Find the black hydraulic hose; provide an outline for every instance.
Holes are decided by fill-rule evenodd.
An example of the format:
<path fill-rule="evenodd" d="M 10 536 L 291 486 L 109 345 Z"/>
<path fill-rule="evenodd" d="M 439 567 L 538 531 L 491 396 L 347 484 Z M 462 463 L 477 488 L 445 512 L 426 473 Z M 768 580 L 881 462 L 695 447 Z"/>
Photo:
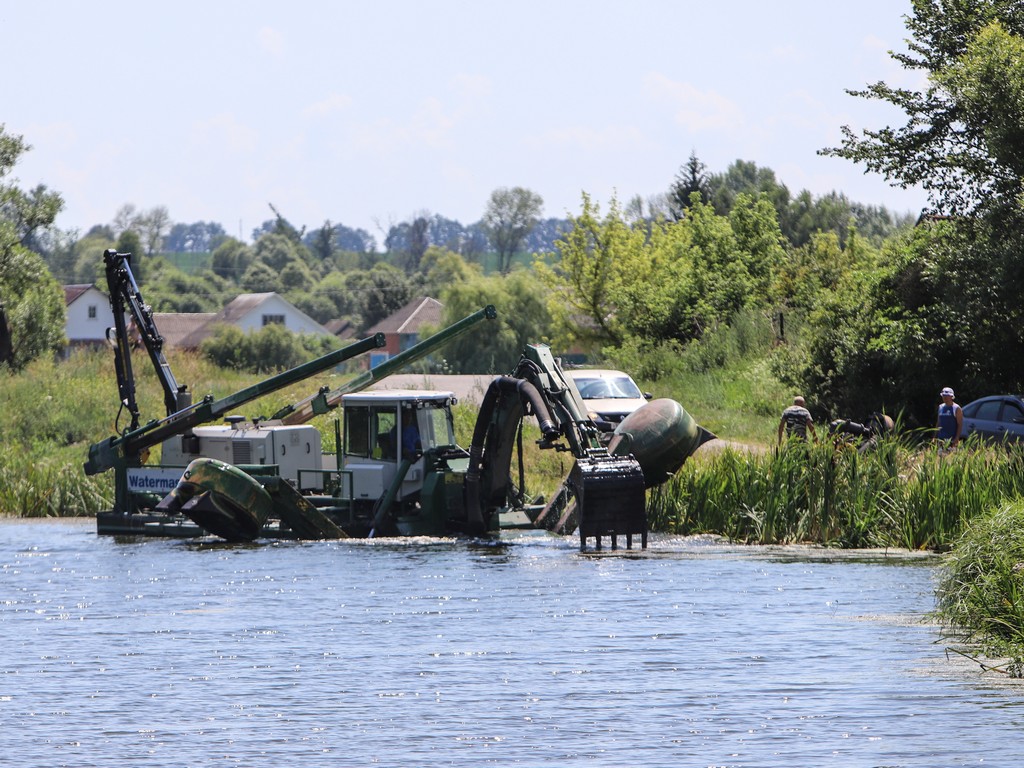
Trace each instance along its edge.
<path fill-rule="evenodd" d="M 493 379 L 483 398 L 469 451 L 470 459 L 465 480 L 466 501 L 468 522 L 475 528 L 483 531 L 483 517 L 480 501 L 480 467 L 486 438 L 498 398 L 502 394 L 517 394 L 521 403 L 528 402 L 532 407 L 540 428 L 546 439 L 555 439 L 561 432 L 551 417 L 550 412 L 543 397 L 534 385 L 525 380 L 507 376 L 503 376 Z"/>

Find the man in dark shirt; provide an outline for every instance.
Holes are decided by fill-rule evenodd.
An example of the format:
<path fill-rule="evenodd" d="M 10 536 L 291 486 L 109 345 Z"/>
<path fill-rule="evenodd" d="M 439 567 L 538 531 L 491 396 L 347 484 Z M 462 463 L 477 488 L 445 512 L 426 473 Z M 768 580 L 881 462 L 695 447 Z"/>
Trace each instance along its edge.
<path fill-rule="evenodd" d="M 783 411 L 778 428 L 778 444 L 782 443 L 784 431 L 787 437 L 796 437 L 806 441 L 808 430 L 811 436 L 816 439 L 816 434 L 811 415 L 805 406 L 805 399 L 801 396 L 796 396 L 792 404 Z"/>

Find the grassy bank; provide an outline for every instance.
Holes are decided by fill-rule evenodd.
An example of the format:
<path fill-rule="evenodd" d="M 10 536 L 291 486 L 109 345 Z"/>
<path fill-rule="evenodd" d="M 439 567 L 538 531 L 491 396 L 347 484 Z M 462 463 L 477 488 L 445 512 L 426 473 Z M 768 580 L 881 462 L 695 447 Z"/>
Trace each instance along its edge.
<path fill-rule="evenodd" d="M 681 534 L 714 533 L 747 543 L 787 543 L 806 542 L 845 547 L 885 547 L 947 549 L 959 536 L 966 521 L 1019 494 L 1024 488 L 1024 457 L 1018 452 L 969 448 L 944 456 L 933 447 L 895 438 L 880 442 L 874 450 L 862 453 L 850 448 L 835 449 L 831 444 L 796 444 L 759 452 L 723 451 L 693 458 L 674 478 L 653 493 L 650 508 L 652 527 Z"/>

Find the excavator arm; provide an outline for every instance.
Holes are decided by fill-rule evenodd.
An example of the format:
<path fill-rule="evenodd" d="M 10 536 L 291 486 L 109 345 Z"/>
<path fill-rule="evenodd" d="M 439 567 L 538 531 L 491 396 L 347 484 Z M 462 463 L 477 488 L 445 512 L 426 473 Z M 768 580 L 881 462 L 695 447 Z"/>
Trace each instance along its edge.
<path fill-rule="evenodd" d="M 163 390 L 166 415 L 171 415 L 190 402 L 187 387 L 179 386 L 163 353 L 164 340 L 156 328 L 151 307 L 144 302 L 131 268 L 132 254 L 109 249 L 103 253 L 109 297 L 114 320 L 114 338 L 108 338 L 115 347 L 115 370 L 121 405 L 129 412 L 130 422 L 125 431 L 138 429 L 140 416 L 137 400 L 131 352 L 136 337 L 145 347 Z M 132 325 L 130 329 L 125 315 L 130 314 Z"/>
<path fill-rule="evenodd" d="M 514 450 L 520 452 L 518 465 L 522 468 L 521 424 L 527 414 L 535 417 L 541 432 L 538 448 L 570 452 L 577 460 L 552 502 L 535 521 L 535 525 L 566 533 L 578 526 L 583 549 L 589 536 L 595 537 L 599 550 L 602 535 L 610 536 L 614 548 L 617 535 L 625 535 L 629 546 L 633 534 L 640 534 L 646 546 L 646 502 L 642 468 L 632 456 L 612 456 L 600 442 L 600 431 L 589 417 L 575 384 L 565 375 L 545 345 L 529 345 L 511 375 L 494 378 L 484 397 L 469 450 L 470 458 L 464 486 L 469 526 L 481 531 L 493 527 L 494 516 L 524 503 L 517 493 L 524 483 L 515 484 L 509 474 Z"/>

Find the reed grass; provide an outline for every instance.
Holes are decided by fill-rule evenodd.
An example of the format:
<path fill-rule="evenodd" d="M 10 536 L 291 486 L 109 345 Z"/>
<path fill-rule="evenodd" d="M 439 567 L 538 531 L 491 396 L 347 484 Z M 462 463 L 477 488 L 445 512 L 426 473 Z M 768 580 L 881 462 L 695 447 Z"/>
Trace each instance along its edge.
<path fill-rule="evenodd" d="M 965 522 L 1022 493 L 1024 462 L 1021 451 L 974 447 L 943 455 L 931 445 L 917 446 L 907 440 L 893 438 L 880 441 L 872 451 L 860 452 L 854 448 L 792 442 L 777 450 L 750 452 L 728 449 L 709 456 L 697 456 L 687 462 L 674 478 L 651 494 L 648 513 L 652 528 L 679 534 L 715 533 L 743 543 L 811 543 L 848 548 L 889 547 L 946 550 L 962 532 Z"/>
<path fill-rule="evenodd" d="M 1008 669 L 1013 676 L 1020 677 L 1024 667 L 1024 532 L 1024 500 L 1003 503 L 972 519 L 947 557 L 937 589 L 938 605 L 937 613 L 944 624 L 987 655 L 1012 657 Z"/>

